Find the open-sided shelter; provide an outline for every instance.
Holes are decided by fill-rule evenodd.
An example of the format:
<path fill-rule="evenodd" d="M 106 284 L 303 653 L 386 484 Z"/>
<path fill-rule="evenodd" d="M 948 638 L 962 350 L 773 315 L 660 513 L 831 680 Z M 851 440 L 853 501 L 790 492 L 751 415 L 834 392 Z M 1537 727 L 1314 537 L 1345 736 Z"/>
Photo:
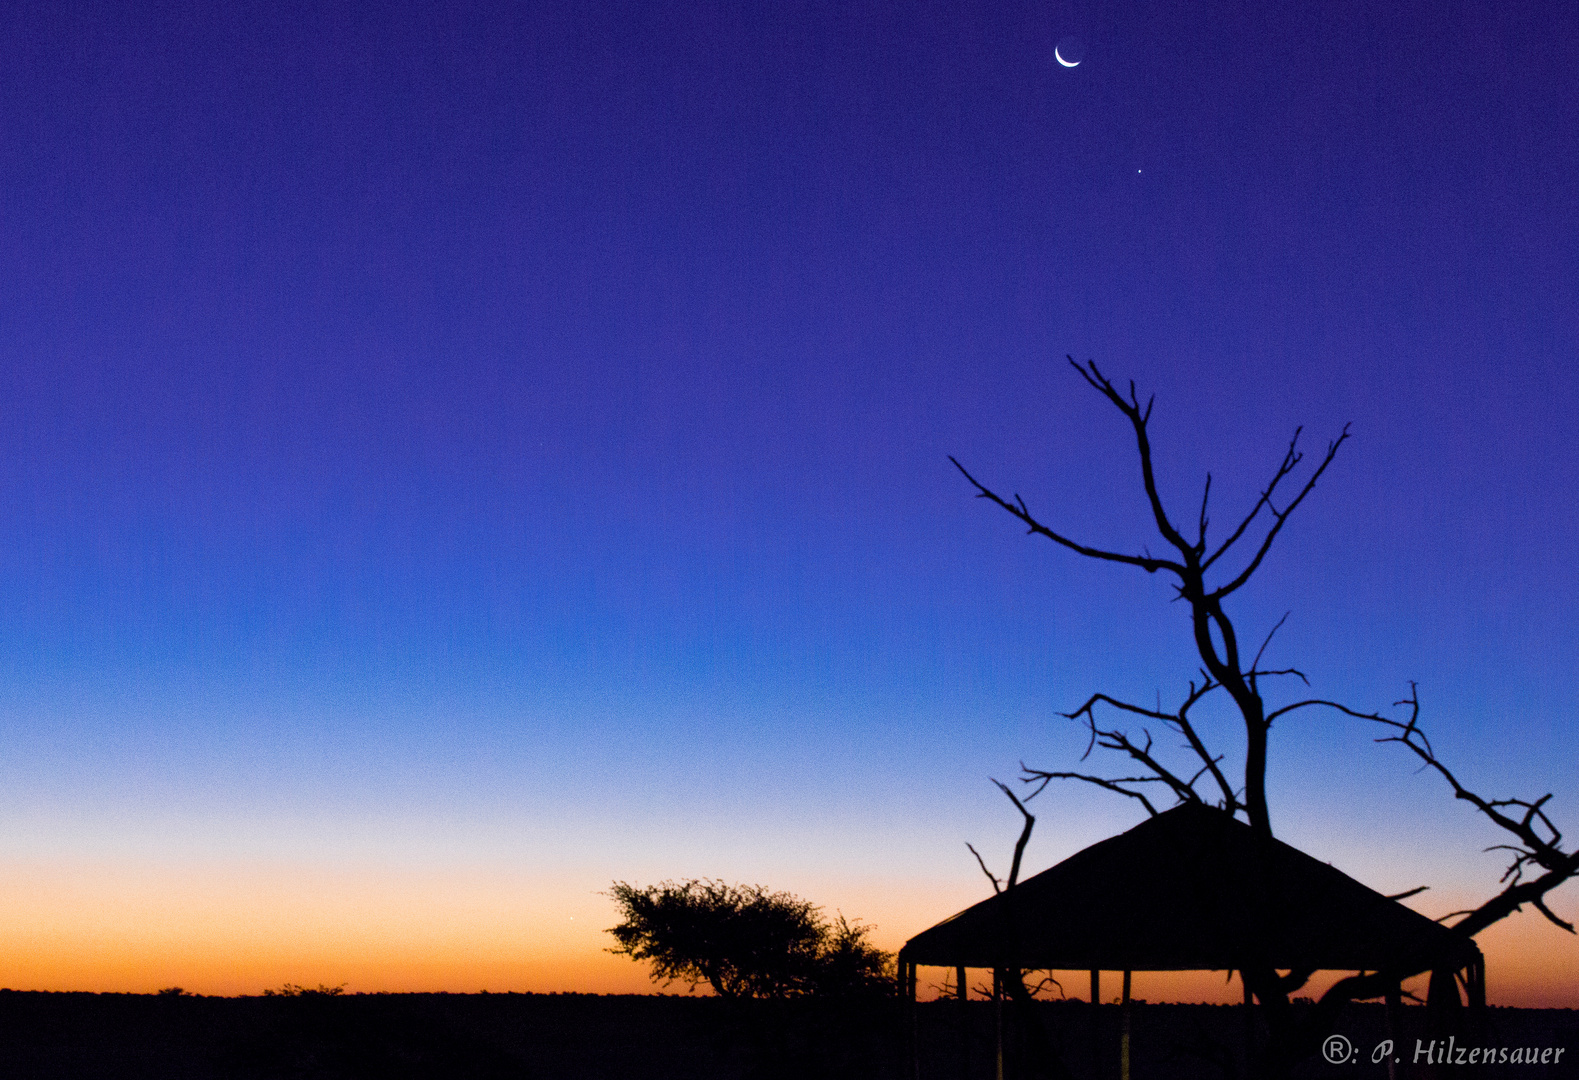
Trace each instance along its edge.
<path fill-rule="evenodd" d="M 915 965 L 967 968 L 1136 971 L 1155 970 L 1243 970 L 1248 964 L 1288 969 L 1396 972 L 1402 976 L 1425 970 L 1474 970 L 1474 983 L 1484 987 L 1480 953 L 1475 943 L 1283 842 L 1261 837 L 1226 811 L 1190 801 L 1152 817 L 1128 831 L 1088 847 L 1051 868 L 957 914 L 910 939 L 899 953 L 900 971 L 913 994 Z"/>
<path fill-rule="evenodd" d="M 906 942 L 901 957 L 920 965 L 1079 970 L 1239 970 L 1252 961 L 1284 969 L 1395 971 L 1464 968 L 1479 959 L 1474 942 L 1358 882 L 1342 872 L 1278 840 L 1263 841 L 1244 823 L 1213 807 L 1191 801 L 1152 817 L 1126 832 L 1086 848 L 1053 867 L 930 928 Z"/>

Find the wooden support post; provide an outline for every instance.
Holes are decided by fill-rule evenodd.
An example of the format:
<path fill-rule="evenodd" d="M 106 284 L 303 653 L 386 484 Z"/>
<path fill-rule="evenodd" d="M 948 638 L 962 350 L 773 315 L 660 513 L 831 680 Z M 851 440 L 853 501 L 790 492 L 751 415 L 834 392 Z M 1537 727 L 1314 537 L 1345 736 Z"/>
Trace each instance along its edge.
<path fill-rule="evenodd" d="M 1125 970 L 1123 974 L 1121 1006 L 1120 1073 L 1120 1080 L 1131 1080 L 1131 971 Z"/>
<path fill-rule="evenodd" d="M 906 1004 L 909 1013 L 908 1020 L 908 1039 L 911 1049 L 911 1075 L 914 1080 L 920 1080 L 917 997 L 918 965 L 912 962 L 908 964 Z"/>
<path fill-rule="evenodd" d="M 1249 1076 L 1254 1059 L 1254 1022 L 1253 995 L 1241 969 L 1241 979 L 1243 992 L 1242 1049 L 1243 1058 L 1242 1067 L 1242 1075 Z"/>
<path fill-rule="evenodd" d="M 1466 1004 L 1471 1011 L 1472 1023 L 1477 1023 L 1484 1017 L 1475 1015 L 1482 1012 L 1486 1007 L 1485 982 L 1485 961 L 1483 955 L 1477 954 L 1476 958 L 1466 970 Z"/>
<path fill-rule="evenodd" d="M 1386 1038 L 1397 1048 L 1400 1044 L 1401 984 L 1395 983 L 1388 988 L 1385 996 L 1386 1008 Z M 1387 1070 L 1388 1080 L 1396 1080 L 1396 1066 L 1395 1059 L 1401 1055 L 1396 1053 L 1387 1058 Z"/>
<path fill-rule="evenodd" d="M 994 1018 L 995 1024 L 995 1080 L 1005 1080 L 1004 1029 L 1004 1020 L 1003 999 L 1004 995 L 1003 970 L 994 967 L 993 980 Z"/>
<path fill-rule="evenodd" d="M 909 1076 L 914 1055 L 909 1034 L 909 1005 L 907 989 L 908 985 L 909 961 L 902 951 L 896 959 L 895 972 L 895 993 L 899 1007 L 899 1026 L 894 1050 L 896 1057 L 894 1062 L 895 1074 L 901 1077 Z"/>
<path fill-rule="evenodd" d="M 1475 959 L 1465 969 L 1464 974 L 1466 1005 L 1465 1025 L 1466 1041 L 1470 1039 L 1481 1041 L 1487 1033 L 1487 1028 L 1484 957 L 1477 949 Z"/>
<path fill-rule="evenodd" d="M 1091 1008 L 1089 1026 L 1091 1065 L 1092 1080 L 1100 1080 L 1103 1071 L 1101 1065 L 1102 1058 L 1100 1030 L 1100 1007 L 1101 1003 L 1100 986 L 1100 971 L 1093 968 L 1090 972 L 1090 1000 Z"/>
<path fill-rule="evenodd" d="M 968 980 L 967 969 L 960 965 L 956 970 L 956 996 L 959 1003 L 959 1059 L 961 1080 L 970 1080 L 970 1018 L 968 1004 Z"/>

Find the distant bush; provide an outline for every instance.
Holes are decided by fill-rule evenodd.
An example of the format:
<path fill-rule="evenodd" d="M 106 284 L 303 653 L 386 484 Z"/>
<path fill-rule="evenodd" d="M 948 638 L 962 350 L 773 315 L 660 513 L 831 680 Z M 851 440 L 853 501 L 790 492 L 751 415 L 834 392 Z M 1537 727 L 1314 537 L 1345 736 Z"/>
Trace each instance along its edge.
<path fill-rule="evenodd" d="M 704 982 L 722 997 L 867 996 L 893 993 L 892 956 L 869 943 L 870 926 L 840 916 L 830 923 L 817 906 L 792 894 L 771 892 L 759 885 L 729 885 L 720 881 L 701 879 L 639 887 L 616 881 L 607 893 L 621 910 L 622 922 L 608 931 L 618 943 L 610 952 L 652 962 L 654 980 L 689 982 L 693 990 Z"/>
<path fill-rule="evenodd" d="M 339 996 L 344 994 L 344 984 L 332 987 L 321 984 L 314 988 L 289 983 L 285 983 L 281 987 L 265 989 L 262 993 L 264 997 L 300 997 Z"/>
<path fill-rule="evenodd" d="M 190 992 L 181 987 L 175 986 L 158 989 L 157 995 L 167 997 L 190 996 Z"/>

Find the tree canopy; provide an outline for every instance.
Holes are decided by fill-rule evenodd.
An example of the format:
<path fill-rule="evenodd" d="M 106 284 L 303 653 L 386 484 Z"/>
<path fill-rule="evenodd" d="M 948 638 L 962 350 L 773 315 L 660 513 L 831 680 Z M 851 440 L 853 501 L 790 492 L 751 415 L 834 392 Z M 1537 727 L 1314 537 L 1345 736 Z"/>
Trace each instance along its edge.
<path fill-rule="evenodd" d="M 773 892 L 759 885 L 732 885 L 708 878 L 639 887 L 616 881 L 609 891 L 623 919 L 608 931 L 619 944 L 608 951 L 651 962 L 654 980 L 689 982 L 693 990 L 705 982 L 719 996 L 775 998 L 806 995 L 841 996 L 890 992 L 892 956 L 869 943 L 870 926 L 838 916 L 830 922 L 815 904 L 786 892 Z"/>

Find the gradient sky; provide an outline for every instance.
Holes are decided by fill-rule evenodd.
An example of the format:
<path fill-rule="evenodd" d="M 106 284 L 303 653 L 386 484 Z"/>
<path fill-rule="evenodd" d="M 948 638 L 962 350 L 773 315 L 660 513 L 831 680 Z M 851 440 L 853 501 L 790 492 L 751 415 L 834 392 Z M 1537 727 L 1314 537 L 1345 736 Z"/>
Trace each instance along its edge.
<path fill-rule="evenodd" d="M 1018 819 L 987 777 L 1071 765 L 1085 744 L 1062 711 L 1094 692 L 1175 700 L 1197 663 L 1167 584 L 1036 542 L 969 492 L 948 453 L 1075 536 L 1132 551 L 1151 541 L 1125 423 L 1066 368 L 1067 352 L 1157 395 L 1154 431 L 1165 498 L 1187 517 L 1211 468 L 1219 530 L 1248 505 L 1299 423 L 1316 450 L 1352 420 L 1353 439 L 1231 612 L 1252 638 L 1292 611 L 1269 656 L 1305 669 L 1318 693 L 1379 709 L 1419 682 L 1428 733 L 1466 782 L 1489 795 L 1553 795 L 1559 822 L 1579 831 L 1579 759 L 1574 750 L 1579 445 L 1579 16 L 1565 3 L 793 3 L 9 4 L 0 15 L 0 921 L 0 986 L 253 993 L 284 981 L 379 989 L 645 990 L 643 969 L 606 953 L 610 882 L 705 876 L 762 882 L 873 922 L 889 948 L 986 893 L 966 839 L 1004 869 Z M 1499 836 L 1362 724 L 1312 714 L 1275 730 L 1270 782 L 1278 834 L 1386 892 L 1431 884 L 1414 906 L 1435 916 L 1492 894 Z M 1528 913 L 1486 936 L 1493 1000 L 1579 1006 L 1577 940 Z M 1044 795 L 1028 872 L 1137 822 L 1137 807 L 1090 789 Z M 1088 45 L 1077 69 L 1052 59 L 1067 33 Z M 1551 905 L 1579 919 L 1579 885 Z"/>

